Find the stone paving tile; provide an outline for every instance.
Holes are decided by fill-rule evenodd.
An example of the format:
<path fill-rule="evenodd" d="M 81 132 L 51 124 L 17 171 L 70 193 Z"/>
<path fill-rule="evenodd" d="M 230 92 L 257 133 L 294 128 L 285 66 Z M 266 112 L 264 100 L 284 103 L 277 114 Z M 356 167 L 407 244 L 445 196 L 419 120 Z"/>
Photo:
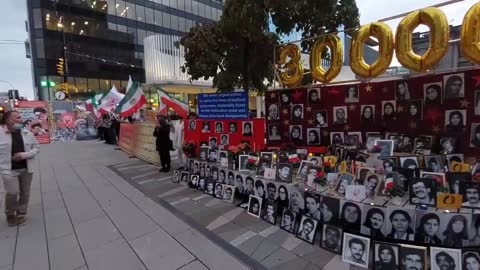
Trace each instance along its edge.
<path fill-rule="evenodd" d="M 302 270 L 308 267 L 311 263 L 308 261 L 300 257 L 296 257 L 296 258 L 280 264 L 270 268 L 270 269 L 275 270 L 286 270 L 297 269 Z M 273 256 L 274 256 L 274 254 L 270 255 Z"/>
<path fill-rule="evenodd" d="M 264 238 L 262 241 L 255 250 L 251 256 L 253 259 L 260 262 L 266 258 L 280 248 L 280 246 L 269 240 Z"/>
<path fill-rule="evenodd" d="M 74 234 L 69 235 L 52 240 L 49 241 L 49 251 L 51 270 L 69 270 L 76 269 L 82 266 L 86 263 L 83 257 L 80 247 Z"/>
<path fill-rule="evenodd" d="M 202 263 L 197 260 L 194 261 L 178 269 L 179 270 L 208 270 Z"/>
<path fill-rule="evenodd" d="M 82 249 L 85 251 L 98 248 L 111 242 L 118 239 L 123 239 L 119 232 L 107 217 L 103 216 L 91 220 L 80 224 L 76 226 L 77 233 Z"/>
<path fill-rule="evenodd" d="M 290 233 L 280 229 L 267 237 L 267 239 L 268 239 L 274 242 L 278 245 L 283 245 L 285 241 L 293 235 L 293 234 Z"/>
<path fill-rule="evenodd" d="M 290 251 L 292 252 L 298 256 L 304 256 L 312 252 L 317 252 L 320 248 L 317 246 L 304 242 L 302 243 L 294 249 Z"/>
<path fill-rule="evenodd" d="M 274 268 L 283 264 L 285 264 L 298 259 L 299 257 L 292 253 L 282 248 L 277 249 L 277 250 L 261 261 L 261 263 L 265 266 L 270 269 Z M 307 267 L 308 263 L 304 265 Z"/>
<path fill-rule="evenodd" d="M 259 246 L 264 239 L 264 238 L 258 235 L 256 235 L 242 243 L 237 248 L 247 255 L 251 257 L 252 257 L 252 255 Z"/>
<path fill-rule="evenodd" d="M 133 251 L 128 245 L 126 241 L 122 238 L 109 243 L 101 247 L 85 251 L 85 257 L 90 270 L 144 270 L 146 269 L 142 263 L 138 258 Z"/>
<path fill-rule="evenodd" d="M 341 257 L 340 255 L 336 255 L 325 265 L 323 269 L 326 270 L 350 270 L 350 265 L 343 262 Z"/>
<path fill-rule="evenodd" d="M 243 228 L 231 223 L 228 223 L 223 226 L 213 231 L 214 233 L 218 235 L 226 241 L 229 242 L 244 234 L 248 231 L 246 228 Z"/>
<path fill-rule="evenodd" d="M 323 267 L 328 264 L 330 260 L 338 254 L 333 253 L 321 248 L 316 248 L 316 249 L 302 256 L 302 257 L 319 266 Z"/>

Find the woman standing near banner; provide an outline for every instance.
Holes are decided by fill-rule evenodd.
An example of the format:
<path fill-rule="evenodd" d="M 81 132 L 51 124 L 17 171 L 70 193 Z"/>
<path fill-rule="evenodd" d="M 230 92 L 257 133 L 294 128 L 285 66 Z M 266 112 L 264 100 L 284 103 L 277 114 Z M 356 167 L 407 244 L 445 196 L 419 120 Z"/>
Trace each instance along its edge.
<path fill-rule="evenodd" d="M 170 123 L 169 125 L 164 115 L 157 115 L 157 126 L 156 126 L 153 134 L 156 138 L 156 149 L 159 153 L 162 169 L 159 171 L 164 172 L 169 172 L 171 167 L 170 164 L 171 162 L 170 151 L 172 148 L 172 142 L 170 138 Z"/>

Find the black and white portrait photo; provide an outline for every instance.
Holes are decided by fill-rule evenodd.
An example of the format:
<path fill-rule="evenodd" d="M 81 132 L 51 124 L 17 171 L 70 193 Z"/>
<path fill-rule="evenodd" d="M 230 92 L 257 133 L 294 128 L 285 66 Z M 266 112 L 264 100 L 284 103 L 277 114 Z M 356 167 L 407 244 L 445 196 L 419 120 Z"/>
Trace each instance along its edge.
<path fill-rule="evenodd" d="M 365 205 L 363 210 L 365 214 L 362 217 L 361 234 L 369 236 L 376 239 L 382 239 L 386 238 L 386 208 L 369 205 Z"/>
<path fill-rule="evenodd" d="M 394 207 L 387 207 L 387 237 L 391 239 L 404 240 L 413 241 L 414 239 L 415 213 L 415 209 L 410 209 Z"/>
<path fill-rule="evenodd" d="M 250 171 L 247 169 L 248 155 L 239 155 L 239 171 Z"/>
<path fill-rule="evenodd" d="M 377 140 L 381 140 L 382 138 L 382 136 L 378 135 L 368 135 L 366 139 L 366 147 L 368 152 L 371 153 L 374 149 Z"/>
<path fill-rule="evenodd" d="M 223 199 L 223 183 L 216 182 L 218 183 L 215 184 L 215 191 L 214 196 L 219 199 Z"/>
<path fill-rule="evenodd" d="M 305 215 L 312 218 L 317 220 L 321 220 L 320 201 L 320 195 L 310 192 L 306 192 L 304 193 L 305 201 Z"/>
<path fill-rule="evenodd" d="M 208 157 L 208 155 L 209 147 L 207 146 L 201 146 L 199 152 L 199 159 L 202 161 L 207 161 Z"/>
<path fill-rule="evenodd" d="M 360 116 L 362 123 L 366 124 L 375 122 L 375 105 L 361 105 L 361 118 Z"/>
<path fill-rule="evenodd" d="M 419 99 L 415 99 L 417 100 L 410 100 L 406 102 L 406 107 L 408 118 L 414 120 L 422 120 L 423 118 L 423 100 Z"/>
<path fill-rule="evenodd" d="M 348 117 L 347 114 L 347 106 L 339 106 L 337 107 L 333 107 L 334 124 L 337 125 L 342 125 L 347 124 Z"/>
<path fill-rule="evenodd" d="M 444 75 L 443 79 L 444 81 L 444 98 L 446 99 L 450 99 L 461 98 L 465 97 L 464 82 L 464 75 L 463 73 L 460 73 L 456 74 Z"/>
<path fill-rule="evenodd" d="M 236 173 L 235 178 L 235 184 L 236 190 L 238 194 L 242 194 L 243 196 L 245 189 L 245 185 L 244 176 L 240 173 Z"/>
<path fill-rule="evenodd" d="M 463 200 L 462 207 L 467 208 L 469 208 L 480 209 L 480 182 L 464 182 L 460 183 L 461 194 L 463 195 Z"/>
<path fill-rule="evenodd" d="M 206 187 L 207 180 L 204 178 L 200 177 L 198 181 L 197 189 L 200 191 L 204 191 Z"/>
<path fill-rule="evenodd" d="M 207 181 L 206 186 L 204 190 L 204 193 L 210 195 L 212 195 L 213 196 L 215 192 L 215 182 L 211 180 L 209 181 Z"/>
<path fill-rule="evenodd" d="M 340 224 L 340 201 L 338 198 L 326 196 L 322 196 L 320 204 L 321 220 L 323 224 L 329 224 L 336 225 Z"/>
<path fill-rule="evenodd" d="M 386 172 L 392 172 L 394 169 L 394 167 L 398 167 L 399 166 L 399 162 L 398 157 L 394 156 L 386 156 L 382 157 L 379 157 L 379 159 L 382 163 L 383 171 Z"/>
<path fill-rule="evenodd" d="M 461 269 L 462 261 L 462 251 L 458 249 L 451 249 L 435 247 L 430 247 L 430 256 L 431 270 L 457 270 Z"/>
<path fill-rule="evenodd" d="M 344 143 L 344 133 L 342 132 L 331 132 L 330 135 L 330 140 L 332 145 L 343 145 Z"/>
<path fill-rule="evenodd" d="M 266 199 L 271 202 L 275 202 L 277 199 L 277 187 L 274 182 L 266 181 L 266 189 L 267 193 L 266 195 Z"/>
<path fill-rule="evenodd" d="M 418 160 L 416 156 L 409 156 L 407 157 L 400 157 L 400 165 L 402 168 L 409 169 L 417 169 L 419 166 Z"/>
<path fill-rule="evenodd" d="M 296 213 L 292 211 L 287 208 L 284 208 L 281 221 L 280 228 L 288 232 L 293 233 L 295 232 L 295 227 Z"/>
<path fill-rule="evenodd" d="M 289 208 L 292 211 L 298 214 L 301 213 L 303 213 L 305 204 L 303 192 L 297 189 L 291 189 L 290 193 Z"/>
<path fill-rule="evenodd" d="M 321 156 L 310 156 L 307 158 L 307 162 L 308 161 L 312 163 L 312 165 L 317 166 L 322 166 L 323 164 L 323 157 Z"/>
<path fill-rule="evenodd" d="M 223 133 L 224 131 L 223 126 L 223 122 L 215 122 L 215 133 Z"/>
<path fill-rule="evenodd" d="M 445 113 L 445 131 L 447 135 L 454 135 L 463 133 L 465 130 L 465 125 L 467 120 L 466 117 L 466 110 L 446 110 Z"/>
<path fill-rule="evenodd" d="M 209 149 L 208 152 L 208 162 L 213 162 L 213 163 L 217 162 L 218 153 L 216 149 Z"/>
<path fill-rule="evenodd" d="M 307 145 L 320 145 L 320 136 L 321 138 L 320 132 L 320 128 L 308 128 L 307 131 Z"/>
<path fill-rule="evenodd" d="M 307 89 L 308 93 L 308 104 L 311 105 L 319 105 L 320 103 L 321 96 L 320 95 L 320 89 L 318 88 L 309 88 Z"/>
<path fill-rule="evenodd" d="M 190 173 L 186 171 L 182 171 L 180 174 L 180 184 L 183 185 L 188 185 L 190 177 Z"/>
<path fill-rule="evenodd" d="M 254 184 L 255 188 L 255 196 L 259 197 L 260 198 L 265 199 L 266 197 L 266 190 L 264 181 L 261 179 L 257 179 Z"/>
<path fill-rule="evenodd" d="M 441 215 L 442 213 L 438 214 L 434 212 L 427 212 L 423 210 L 416 210 L 416 225 L 415 236 L 414 241 L 420 243 L 424 243 L 434 245 L 441 245 L 443 237 L 440 230 L 441 220 L 439 214 Z"/>
<path fill-rule="evenodd" d="M 262 157 L 260 157 L 257 168 L 256 174 L 260 176 L 263 176 L 265 173 L 266 168 L 271 168 L 273 160 L 268 158 Z"/>
<path fill-rule="evenodd" d="M 447 155 L 452 154 L 457 152 L 455 147 L 456 145 L 456 138 L 454 137 L 444 137 L 440 139 L 440 145 L 442 149 L 441 152 L 442 153 Z"/>
<path fill-rule="evenodd" d="M 277 166 L 276 181 L 282 182 L 286 182 L 288 183 L 292 182 L 292 178 L 293 172 L 292 164 L 288 163 L 278 163 Z"/>
<path fill-rule="evenodd" d="M 359 145 L 362 143 L 361 136 L 361 132 L 349 132 L 345 137 L 345 145 L 350 149 L 356 149 L 358 145 Z"/>
<path fill-rule="evenodd" d="M 374 242 L 374 268 L 372 269 L 379 270 L 395 270 L 399 269 L 399 246 L 388 243 L 378 242 Z M 408 268 L 405 270 L 414 270 Z"/>
<path fill-rule="evenodd" d="M 471 182 L 472 178 L 472 174 L 469 172 L 447 172 L 445 176 L 448 184 L 449 193 L 454 194 L 460 194 L 461 192 L 461 187 L 463 182 Z"/>
<path fill-rule="evenodd" d="M 435 206 L 436 204 L 436 183 L 435 179 L 423 178 L 415 178 L 411 180 L 409 189 L 410 191 L 410 204 L 416 205 L 420 205 Z"/>
<path fill-rule="evenodd" d="M 468 247 L 470 243 L 469 240 L 469 230 L 471 230 L 472 218 L 472 214 L 448 213 L 443 213 L 440 216 L 441 221 L 440 226 L 440 232 L 442 240 L 442 245 L 447 247 L 458 248 Z"/>
<path fill-rule="evenodd" d="M 380 149 L 380 156 L 393 156 L 394 145 L 394 141 L 392 140 L 377 140 L 376 142 L 375 140 L 375 145 L 379 147 Z"/>
<path fill-rule="evenodd" d="M 223 197 L 222 199 L 227 202 L 232 203 L 234 202 L 234 193 L 235 187 L 233 186 L 228 185 L 224 185 L 223 188 Z"/>
<path fill-rule="evenodd" d="M 276 124 L 271 124 L 269 125 L 268 126 L 268 140 L 271 141 L 279 141 L 281 140 L 280 129 L 280 125 Z"/>
<path fill-rule="evenodd" d="M 303 215 L 298 227 L 298 229 L 296 235 L 299 238 L 311 244 L 313 244 L 315 237 L 316 232 L 318 223 L 318 220 L 313 219 L 304 215 Z"/>
<path fill-rule="evenodd" d="M 463 250 L 463 254 L 462 255 L 463 259 L 462 264 L 462 269 L 467 270 L 480 270 L 480 252 L 477 250 Z"/>
<path fill-rule="evenodd" d="M 280 92 L 280 100 L 282 105 L 290 105 L 292 101 L 291 100 L 291 95 L 290 90 L 284 90 Z"/>
<path fill-rule="evenodd" d="M 242 125 L 242 135 L 245 137 L 251 137 L 253 133 L 253 122 L 249 121 L 247 122 L 243 122 Z"/>
<path fill-rule="evenodd" d="M 261 158 L 266 158 L 264 159 L 271 160 L 273 163 L 273 158 L 274 154 L 273 152 L 261 152 L 260 155 Z M 274 164 L 272 163 L 271 163 L 272 166 Z"/>
<path fill-rule="evenodd" d="M 391 100 L 387 101 L 382 101 L 382 119 L 385 120 L 389 120 L 396 119 L 396 101 L 394 100 Z"/>
<path fill-rule="evenodd" d="M 462 154 L 449 154 L 445 155 L 445 156 L 447 163 L 447 164 L 451 171 L 455 171 L 455 168 L 452 167 L 452 163 L 455 162 L 453 161 L 463 163 L 464 161 L 464 155 Z"/>
<path fill-rule="evenodd" d="M 258 218 L 260 218 L 261 211 L 262 207 L 262 199 L 258 197 L 250 195 L 249 199 L 248 210 L 247 209 L 248 214 Z"/>
<path fill-rule="evenodd" d="M 314 119 L 315 127 L 319 128 L 328 127 L 327 112 L 326 110 L 322 110 L 320 111 L 315 111 L 314 114 Z"/>
<path fill-rule="evenodd" d="M 354 103 L 359 102 L 359 92 L 358 85 L 350 85 L 345 87 L 345 103 Z"/>
<path fill-rule="evenodd" d="M 321 247 L 335 253 L 339 254 L 341 253 L 342 237 L 342 229 L 331 225 L 328 225 L 324 224 L 322 230 Z"/>
<path fill-rule="evenodd" d="M 290 127 L 289 125 L 289 131 L 291 143 L 292 142 L 296 144 L 302 144 L 303 140 L 302 127 L 301 125 L 291 125 Z"/>
<path fill-rule="evenodd" d="M 197 175 L 191 175 L 190 180 L 190 187 L 195 188 L 199 187 L 198 186 L 199 180 L 199 176 Z"/>
<path fill-rule="evenodd" d="M 351 264 L 365 268 L 368 268 L 369 262 L 370 240 L 371 239 L 347 233 L 344 233 L 343 244 L 342 261 L 346 263 Z"/>
<path fill-rule="evenodd" d="M 291 107 L 291 119 L 292 123 L 302 123 L 304 116 L 304 111 L 303 104 L 292 104 Z"/>
<path fill-rule="evenodd" d="M 202 122 L 202 133 L 208 133 L 212 132 L 209 130 L 211 130 L 210 127 L 210 122 L 204 121 L 206 122 Z"/>
<path fill-rule="evenodd" d="M 218 139 L 215 137 L 209 137 L 209 145 L 210 149 L 217 149 L 218 147 Z"/>
<path fill-rule="evenodd" d="M 424 104 L 429 105 L 438 105 L 442 104 L 442 84 L 441 82 L 438 82 L 434 83 L 424 84 Z"/>
<path fill-rule="evenodd" d="M 335 191 L 342 196 L 345 196 L 347 186 L 352 184 L 355 177 L 354 175 L 348 173 L 344 173 L 342 174 L 341 174 L 338 180 L 337 187 L 336 185 Z"/>
<path fill-rule="evenodd" d="M 342 199 L 341 202 L 341 213 L 340 218 L 343 229 L 347 231 L 356 232 L 360 232 L 361 229 L 362 213 L 363 204 L 349 201 Z"/>
<path fill-rule="evenodd" d="M 229 145 L 229 135 L 227 134 L 223 134 L 221 135 L 220 136 L 220 145 L 226 146 L 224 145 Z"/>
<path fill-rule="evenodd" d="M 179 183 L 180 179 L 180 172 L 176 170 L 174 170 L 172 174 L 172 182 L 175 183 Z"/>
<path fill-rule="evenodd" d="M 277 207 L 276 203 L 267 201 L 265 204 L 264 210 L 261 218 L 268 223 L 275 225 L 276 223 Z"/>
<path fill-rule="evenodd" d="M 426 155 L 425 157 L 424 155 L 424 160 L 425 168 L 426 168 L 430 171 L 435 173 L 439 173 L 444 171 L 444 166 L 442 157 L 439 155 Z"/>
<path fill-rule="evenodd" d="M 274 104 L 276 103 L 268 105 L 268 112 L 267 119 L 270 120 L 279 120 L 279 109 L 278 104 Z"/>
<path fill-rule="evenodd" d="M 235 122 L 232 122 L 228 123 L 228 132 L 231 134 L 236 134 L 238 130 L 237 123 Z"/>
<path fill-rule="evenodd" d="M 190 120 L 188 126 L 188 130 L 191 131 L 195 131 L 196 129 L 196 120 Z"/>
<path fill-rule="evenodd" d="M 476 115 L 480 115 L 480 90 L 476 90 L 475 92 L 474 109 L 474 114 Z"/>
<path fill-rule="evenodd" d="M 472 123 L 471 126 L 471 130 L 469 142 L 470 142 L 470 147 L 475 148 L 480 148 L 480 123 Z"/>
<path fill-rule="evenodd" d="M 400 263 L 400 269 L 413 270 L 427 270 L 427 248 L 418 246 L 406 245 L 401 244 L 400 247 L 399 261 Z"/>
<path fill-rule="evenodd" d="M 366 195 L 367 198 L 374 198 L 375 196 L 379 191 L 382 185 L 383 176 L 378 174 L 372 173 L 371 172 L 367 174 L 367 175 L 364 182 Z"/>
<path fill-rule="evenodd" d="M 425 171 L 421 170 L 423 171 L 420 171 L 420 178 L 423 178 L 430 179 L 434 180 L 434 184 L 436 185 L 437 190 L 439 190 L 443 185 L 443 187 L 447 187 L 448 186 L 446 180 L 445 174 L 443 173 L 436 173 Z"/>
<path fill-rule="evenodd" d="M 219 179 L 219 170 L 217 166 L 211 166 L 212 174 L 212 180 L 214 181 L 218 181 Z"/>
<path fill-rule="evenodd" d="M 395 99 L 398 100 L 409 100 L 411 97 L 408 85 L 408 81 L 401 80 L 397 80 L 396 82 L 395 80 Z"/>
<path fill-rule="evenodd" d="M 313 165 L 313 163 L 308 161 L 302 160 L 297 173 L 297 177 L 301 178 L 306 179 L 308 172 L 308 167 L 309 165 Z"/>

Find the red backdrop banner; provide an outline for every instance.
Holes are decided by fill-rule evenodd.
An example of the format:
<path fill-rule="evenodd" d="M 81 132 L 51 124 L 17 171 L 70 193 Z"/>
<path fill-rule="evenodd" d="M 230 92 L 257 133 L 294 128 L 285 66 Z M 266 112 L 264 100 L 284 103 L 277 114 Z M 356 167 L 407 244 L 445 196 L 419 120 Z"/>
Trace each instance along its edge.
<path fill-rule="evenodd" d="M 350 132 L 361 132 L 364 143 L 366 132 L 397 133 L 414 138 L 423 135 L 435 136 L 433 151 L 439 150 L 439 142 L 441 138 L 448 136 L 457 138 L 457 152 L 470 156 L 479 156 L 479 144 L 472 143 L 476 136 L 480 137 L 480 130 L 477 126 L 480 121 L 480 70 L 470 70 L 462 72 L 428 75 L 402 80 L 396 80 L 374 83 L 366 83 L 330 86 L 314 86 L 272 91 L 267 92 L 265 96 L 267 125 L 267 146 L 279 146 L 288 142 L 301 146 L 313 145 L 307 143 L 311 138 L 314 146 L 317 142 L 315 138 L 315 132 L 320 135 L 320 145 L 326 146 L 330 144 L 330 133 L 335 132 L 340 132 L 346 135 Z M 454 111 L 458 111 L 462 114 L 459 125 L 453 118 L 459 114 Z M 292 135 L 296 137 L 300 133 L 299 139 L 292 139 Z M 345 114 L 346 122 L 341 114 Z M 324 117 L 326 122 L 321 122 Z"/>
<path fill-rule="evenodd" d="M 188 141 L 190 140 L 194 141 L 197 147 L 196 150 L 198 154 L 200 144 L 204 142 L 208 144 L 211 138 L 216 138 L 218 145 L 222 145 L 222 140 L 226 138 L 228 143 L 223 145 L 237 145 L 244 141 L 249 142 L 252 150 L 257 151 L 263 150 L 265 146 L 265 119 L 239 120 L 224 121 L 208 120 L 203 120 L 197 119 L 195 120 L 185 120 L 185 132 L 184 141 Z M 248 122 L 252 128 L 249 132 L 248 128 Z M 222 129 L 216 129 L 221 125 Z M 224 147 L 225 151 L 228 147 Z"/>
<path fill-rule="evenodd" d="M 50 143 L 50 138 L 48 117 L 49 113 L 48 114 L 49 107 L 47 102 L 41 101 L 19 101 L 17 106 L 15 108 L 22 116 L 23 120 L 25 124 L 25 128 L 34 133 L 35 137 L 40 144 L 46 144 Z"/>

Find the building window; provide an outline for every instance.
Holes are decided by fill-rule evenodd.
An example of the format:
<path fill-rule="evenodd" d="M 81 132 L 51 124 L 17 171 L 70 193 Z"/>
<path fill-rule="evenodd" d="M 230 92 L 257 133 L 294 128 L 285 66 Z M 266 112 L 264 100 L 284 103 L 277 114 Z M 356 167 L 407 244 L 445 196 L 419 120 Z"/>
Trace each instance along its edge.
<path fill-rule="evenodd" d="M 185 10 L 185 0 L 178 0 L 178 9 L 181 10 Z"/>
<path fill-rule="evenodd" d="M 89 77 L 88 82 L 88 87 L 87 92 L 93 92 L 91 91 L 95 92 L 99 90 L 100 90 L 99 81 L 98 79 L 90 79 Z"/>
<path fill-rule="evenodd" d="M 112 15 L 116 15 L 115 11 L 116 7 L 115 7 L 116 5 L 115 0 L 107 0 L 108 10 L 108 14 Z"/>
<path fill-rule="evenodd" d="M 193 0 L 192 1 L 192 12 L 194 15 L 198 15 L 199 13 L 199 3 L 197 1 Z"/>
<path fill-rule="evenodd" d="M 121 25 L 119 24 L 118 23 L 117 28 L 118 31 L 126 33 L 127 31 L 127 27 L 125 25 Z"/>
<path fill-rule="evenodd" d="M 151 24 L 155 24 L 154 15 L 154 10 L 150 8 L 145 8 L 146 16 L 145 14 L 146 20 L 145 18 L 146 23 Z"/>
<path fill-rule="evenodd" d="M 179 29 L 179 23 L 178 19 L 179 19 L 177 16 L 173 15 L 171 15 L 171 28 L 178 31 Z"/>
<path fill-rule="evenodd" d="M 208 6 L 206 6 L 206 18 L 211 19 L 212 19 L 212 10 L 215 8 Z"/>
<path fill-rule="evenodd" d="M 170 6 L 170 3 L 169 2 L 171 1 L 167 0 L 162 0 L 162 4 L 165 6 Z"/>
<path fill-rule="evenodd" d="M 162 12 L 158 10 L 155 10 L 155 25 L 160 25 L 158 26 L 162 25 Z"/>
<path fill-rule="evenodd" d="M 41 9 L 34 9 L 33 11 L 33 15 L 34 29 L 39 29 L 43 28 L 42 21 L 43 21 L 42 16 Z"/>
<path fill-rule="evenodd" d="M 136 5 L 136 16 L 138 21 L 144 22 L 146 21 L 145 8 L 142 6 Z"/>
<path fill-rule="evenodd" d="M 80 92 L 87 92 L 87 79 L 85 78 L 76 78 L 75 81 L 76 82 L 75 85 L 76 87 L 75 92 L 79 93 Z"/>
<path fill-rule="evenodd" d="M 45 53 L 44 40 L 42 39 L 34 39 L 36 51 L 36 58 L 41 58 L 41 59 L 45 58 Z"/>
<path fill-rule="evenodd" d="M 111 89 L 111 85 L 109 80 L 100 79 L 99 82 L 99 88 L 100 86 L 99 90 L 102 91 L 107 91 Z"/>
<path fill-rule="evenodd" d="M 137 44 L 142 45 L 144 44 L 144 40 L 146 36 L 146 31 L 142 29 L 137 29 L 138 39 Z"/>
<path fill-rule="evenodd" d="M 162 14 L 163 18 L 163 24 L 162 26 L 166 28 L 171 28 L 171 15 L 166 13 L 164 13 Z"/>
<path fill-rule="evenodd" d="M 192 13 L 192 0 L 185 0 L 185 11 L 188 13 Z"/>
<path fill-rule="evenodd" d="M 127 18 L 132 20 L 136 20 L 135 4 L 134 4 L 127 2 L 126 4 L 126 8 Z"/>
<path fill-rule="evenodd" d="M 205 17 L 206 15 L 206 5 L 202 4 L 204 3 L 199 3 L 199 11 L 198 15 L 202 17 Z"/>
<path fill-rule="evenodd" d="M 116 10 L 116 15 L 120 17 L 126 17 L 127 15 L 127 11 L 126 7 L 125 2 L 124 0 L 116 0 L 116 6 L 115 4 Z"/>

